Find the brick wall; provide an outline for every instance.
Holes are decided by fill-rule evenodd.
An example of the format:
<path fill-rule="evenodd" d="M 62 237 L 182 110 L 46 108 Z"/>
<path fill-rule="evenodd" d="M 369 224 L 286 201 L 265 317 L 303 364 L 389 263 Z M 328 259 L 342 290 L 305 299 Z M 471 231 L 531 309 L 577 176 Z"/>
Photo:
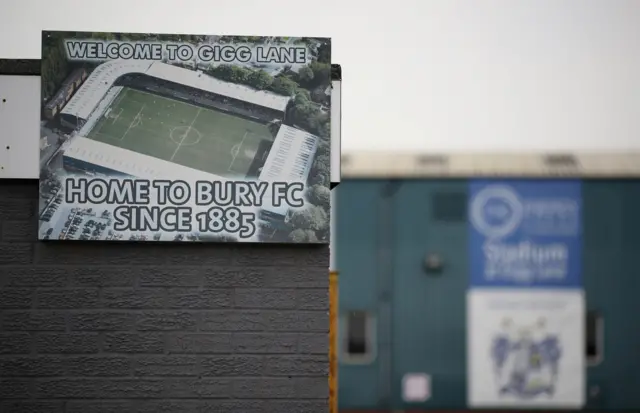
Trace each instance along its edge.
<path fill-rule="evenodd" d="M 0 181 L 0 413 L 160 413 L 164 412 L 311 413 L 328 411 L 328 247 L 270 245 L 82 243 L 36 242 L 37 181 Z"/>

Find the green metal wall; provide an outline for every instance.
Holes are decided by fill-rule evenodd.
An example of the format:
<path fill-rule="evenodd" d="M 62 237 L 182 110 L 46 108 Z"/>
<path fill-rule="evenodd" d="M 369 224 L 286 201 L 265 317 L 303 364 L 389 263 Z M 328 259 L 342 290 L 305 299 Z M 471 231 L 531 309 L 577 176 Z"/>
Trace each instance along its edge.
<path fill-rule="evenodd" d="M 410 180 L 391 183 L 384 181 L 346 180 L 338 188 L 337 262 L 339 271 L 340 314 L 350 310 L 369 310 L 377 319 L 377 352 L 373 362 L 359 365 L 339 363 L 339 408 L 382 409 L 406 408 L 401 399 L 401 381 L 404 374 L 410 372 L 425 372 L 432 376 L 432 399 L 421 405 L 410 405 L 414 408 L 466 408 L 466 341 L 465 298 L 469 269 L 466 210 L 468 180 Z M 588 308 L 600 311 L 605 319 L 605 355 L 602 363 L 588 369 L 588 407 L 633 408 L 640 405 L 640 329 L 636 318 L 640 315 L 640 269 L 636 262 L 640 259 L 640 180 L 610 180 L 606 181 L 585 181 L 583 185 L 584 223 L 583 273 Z M 427 274 L 423 265 L 425 255 L 432 251 L 444 257 L 444 271 L 439 274 Z"/>

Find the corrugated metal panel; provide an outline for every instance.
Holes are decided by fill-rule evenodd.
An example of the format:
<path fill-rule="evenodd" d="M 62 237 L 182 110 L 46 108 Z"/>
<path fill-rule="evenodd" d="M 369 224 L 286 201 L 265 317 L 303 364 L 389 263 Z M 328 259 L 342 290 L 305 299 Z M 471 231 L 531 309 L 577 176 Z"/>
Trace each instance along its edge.
<path fill-rule="evenodd" d="M 581 154 L 577 153 L 555 154 L 512 154 L 508 153 L 498 154 L 428 154 L 364 152 L 342 154 L 342 178 L 410 178 L 443 177 L 503 176 L 516 177 L 546 177 L 627 178 L 640 177 L 640 153 L 624 153 L 618 152 Z"/>

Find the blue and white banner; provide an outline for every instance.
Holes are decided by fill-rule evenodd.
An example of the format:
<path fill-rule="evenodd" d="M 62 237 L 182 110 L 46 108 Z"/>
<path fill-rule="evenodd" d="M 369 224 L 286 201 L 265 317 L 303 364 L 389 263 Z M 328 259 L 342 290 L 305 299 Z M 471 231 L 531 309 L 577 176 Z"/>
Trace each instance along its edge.
<path fill-rule="evenodd" d="M 525 180 L 511 181 L 479 180 L 471 182 L 469 211 L 470 227 L 470 241 L 471 287 L 530 287 L 553 288 L 579 288 L 581 283 L 581 187 L 578 181 Z"/>
<path fill-rule="evenodd" d="M 581 186 L 579 181 L 557 180 L 473 180 L 470 187 L 469 218 L 470 289 L 467 296 L 467 334 L 468 400 L 470 407 L 491 408 L 509 407 L 514 408 L 581 408 L 584 403 L 585 373 L 584 335 L 585 307 L 581 276 Z"/>

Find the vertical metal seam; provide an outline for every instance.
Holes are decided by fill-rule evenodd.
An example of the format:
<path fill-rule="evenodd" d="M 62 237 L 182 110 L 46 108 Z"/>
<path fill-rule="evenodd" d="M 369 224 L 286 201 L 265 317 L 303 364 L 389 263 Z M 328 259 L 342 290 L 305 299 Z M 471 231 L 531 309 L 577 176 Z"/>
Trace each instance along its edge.
<path fill-rule="evenodd" d="M 392 394 L 393 351 L 392 340 L 393 336 L 392 307 L 394 266 L 393 253 L 393 244 L 394 214 L 393 196 L 401 184 L 395 180 L 389 180 L 381 188 L 378 206 L 378 237 L 377 241 L 378 253 L 377 296 L 378 308 L 378 337 L 379 377 L 380 395 L 379 400 L 382 407 L 387 409 L 391 408 Z"/>

